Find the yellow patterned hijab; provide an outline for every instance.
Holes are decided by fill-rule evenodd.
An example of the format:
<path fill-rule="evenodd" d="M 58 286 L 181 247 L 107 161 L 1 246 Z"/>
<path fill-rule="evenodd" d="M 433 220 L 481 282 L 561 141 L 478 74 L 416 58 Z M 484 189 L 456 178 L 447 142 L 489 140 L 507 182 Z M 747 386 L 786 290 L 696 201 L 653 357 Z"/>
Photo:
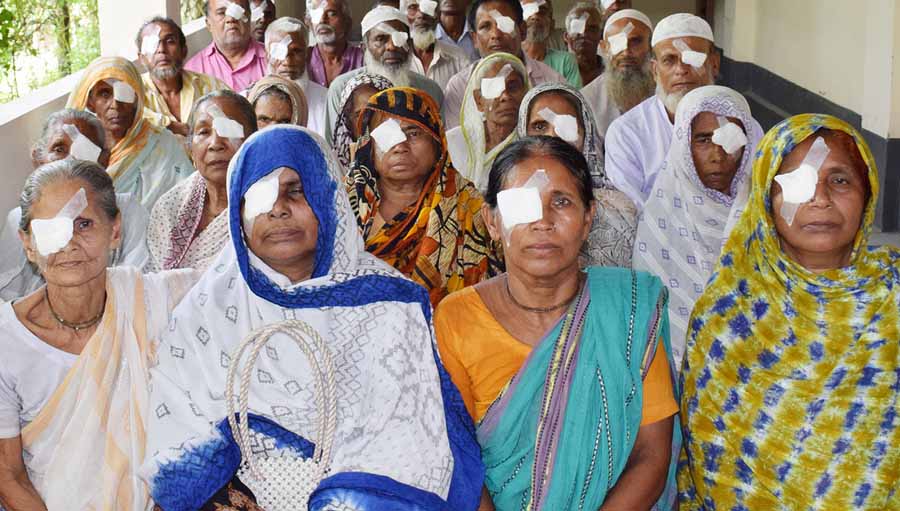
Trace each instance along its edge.
<path fill-rule="evenodd" d="M 897 248 L 865 246 L 874 219 L 879 182 L 873 158 L 861 135 L 848 124 L 830 116 L 806 114 L 787 119 L 765 134 L 756 153 L 749 204 L 723 248 L 722 255 L 703 295 L 697 301 L 690 321 L 682 380 L 681 415 L 686 447 L 679 469 L 680 509 L 805 509 L 828 510 L 900 508 L 900 296 L 899 254 Z M 851 134 L 867 166 L 871 193 L 848 267 L 817 274 L 808 271 L 782 253 L 771 212 L 770 187 L 785 155 L 820 128 Z"/>

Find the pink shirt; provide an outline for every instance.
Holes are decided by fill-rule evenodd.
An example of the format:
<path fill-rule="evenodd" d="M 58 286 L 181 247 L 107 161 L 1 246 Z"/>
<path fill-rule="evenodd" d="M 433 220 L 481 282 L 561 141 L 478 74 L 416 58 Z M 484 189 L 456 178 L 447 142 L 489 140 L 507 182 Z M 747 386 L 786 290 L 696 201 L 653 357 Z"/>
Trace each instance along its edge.
<path fill-rule="evenodd" d="M 188 70 L 205 74 L 215 77 L 227 84 L 232 90 L 239 91 L 244 90 L 266 75 L 266 54 L 264 46 L 255 40 L 251 40 L 250 45 L 237 66 L 233 69 L 224 55 L 216 48 L 215 43 L 212 43 L 187 61 L 184 67 Z"/>

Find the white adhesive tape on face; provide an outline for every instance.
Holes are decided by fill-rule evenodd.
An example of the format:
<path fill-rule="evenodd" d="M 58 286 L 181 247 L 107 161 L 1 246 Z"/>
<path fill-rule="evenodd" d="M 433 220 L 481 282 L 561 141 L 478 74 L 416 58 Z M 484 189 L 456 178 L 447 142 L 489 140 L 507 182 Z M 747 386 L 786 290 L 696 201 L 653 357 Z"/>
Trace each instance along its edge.
<path fill-rule="evenodd" d="M 255 23 L 261 20 L 265 17 L 265 10 L 268 4 L 268 0 L 265 0 L 257 6 L 251 7 L 251 22 Z"/>
<path fill-rule="evenodd" d="M 154 23 L 148 30 L 148 33 L 142 39 L 140 53 L 146 56 L 151 56 L 157 52 L 160 40 L 159 35 L 161 32 L 160 26 Z"/>
<path fill-rule="evenodd" d="M 480 90 L 481 94 L 484 99 L 492 100 L 500 97 L 506 89 L 506 80 L 508 76 L 513 70 L 510 64 L 505 64 L 496 77 L 490 78 L 482 78 Z"/>
<path fill-rule="evenodd" d="M 568 33 L 572 35 L 583 35 L 586 29 L 586 24 L 590 16 L 586 13 L 583 13 L 579 18 L 573 19 L 570 22 L 568 29 Z"/>
<path fill-rule="evenodd" d="M 775 176 L 775 180 L 781 186 L 783 203 L 780 213 L 787 223 L 791 225 L 797 210 L 799 206 L 813 199 L 818 181 L 818 172 L 828 155 L 830 150 L 823 138 L 817 137 L 800 166 L 791 172 Z"/>
<path fill-rule="evenodd" d="M 634 28 L 633 22 L 629 22 L 623 29 L 622 31 L 608 38 L 609 47 L 609 51 L 612 56 L 615 56 L 624 51 L 628 48 L 628 38 L 630 33 Z"/>
<path fill-rule="evenodd" d="M 681 54 L 681 59 L 683 63 L 690 65 L 696 69 L 698 69 L 702 67 L 706 61 L 707 55 L 703 53 L 692 50 L 688 44 L 681 39 L 675 39 L 673 45 Z"/>
<path fill-rule="evenodd" d="M 106 83 L 110 85 L 113 89 L 113 94 L 115 101 L 130 104 L 135 102 L 136 98 L 135 90 L 127 83 L 119 80 L 111 79 L 106 79 Z"/>
<path fill-rule="evenodd" d="M 387 153 L 395 146 L 407 140 L 406 134 L 403 131 L 399 123 L 396 119 L 390 118 L 371 131 L 371 137 L 375 142 L 378 150 L 383 153 Z"/>
<path fill-rule="evenodd" d="M 325 6 L 321 5 L 320 7 L 309 10 L 310 16 L 310 20 L 313 25 L 320 24 L 325 12 Z"/>
<path fill-rule="evenodd" d="M 273 208 L 278 198 L 280 185 L 279 180 L 281 174 L 284 169 L 279 168 L 259 180 L 250 187 L 244 195 L 244 204 L 242 216 L 245 226 L 245 233 L 252 234 L 255 219 L 260 215 L 269 213 Z"/>
<path fill-rule="evenodd" d="M 385 22 L 378 25 L 377 29 L 386 33 L 390 35 L 392 42 L 395 47 L 401 48 L 406 46 L 408 39 L 408 33 L 399 31 L 394 28 Z"/>
<path fill-rule="evenodd" d="M 543 218 L 543 205 L 540 194 L 541 190 L 550 182 L 544 169 L 537 169 L 521 187 L 507 189 L 498 193 L 497 200 L 502 222 L 502 226 L 509 243 L 509 233 L 516 226 L 535 222 Z"/>
<path fill-rule="evenodd" d="M 523 19 L 526 20 L 540 12 L 540 7 L 545 4 L 545 0 L 538 0 L 534 2 L 526 3 L 521 4 L 523 12 Z"/>
<path fill-rule="evenodd" d="M 608 9 L 617 1 L 615 0 L 602 0 L 601 3 L 604 9 Z"/>
<path fill-rule="evenodd" d="M 102 150 L 89 139 L 80 132 L 76 126 L 69 124 L 63 124 L 62 129 L 69 138 L 71 142 L 69 150 L 69 156 L 75 159 L 97 163 Z"/>
<path fill-rule="evenodd" d="M 503 15 L 497 10 L 492 10 L 488 13 L 494 20 L 499 30 L 507 34 L 512 34 L 515 29 L 515 21 L 507 16 Z"/>
<path fill-rule="evenodd" d="M 420 0 L 419 4 L 419 9 L 425 14 L 434 18 L 436 15 L 438 4 L 435 0 Z"/>
<path fill-rule="evenodd" d="M 208 108 L 207 113 L 213 118 L 212 125 L 219 137 L 230 139 L 243 139 L 245 134 L 243 125 L 225 115 L 219 106 L 214 104 Z"/>
<path fill-rule="evenodd" d="M 546 106 L 538 112 L 538 115 L 545 119 L 554 126 L 554 130 L 557 136 L 570 144 L 574 144 L 578 139 L 578 122 L 574 116 L 567 114 L 558 114 Z"/>
<path fill-rule="evenodd" d="M 230 17 L 238 21 L 242 22 L 246 21 L 245 15 L 246 13 L 245 9 L 241 6 L 237 4 L 232 2 L 228 2 L 225 12 L 226 16 Z"/>
<path fill-rule="evenodd" d="M 736 153 L 748 143 L 747 137 L 741 128 L 736 124 L 729 121 L 724 117 L 718 115 L 719 128 L 713 131 L 712 142 L 718 145 L 724 149 L 726 153 L 733 155 Z"/>
<path fill-rule="evenodd" d="M 287 58 L 290 44 L 292 41 L 291 35 L 286 35 L 279 41 L 274 43 L 270 46 L 269 53 L 271 60 L 283 60 Z"/>
<path fill-rule="evenodd" d="M 73 237 L 74 229 L 74 220 L 87 208 L 87 200 L 84 188 L 80 188 L 59 212 L 51 219 L 33 219 L 30 223 L 31 230 L 35 247 L 41 256 L 47 257 L 60 251 L 67 246 Z"/>

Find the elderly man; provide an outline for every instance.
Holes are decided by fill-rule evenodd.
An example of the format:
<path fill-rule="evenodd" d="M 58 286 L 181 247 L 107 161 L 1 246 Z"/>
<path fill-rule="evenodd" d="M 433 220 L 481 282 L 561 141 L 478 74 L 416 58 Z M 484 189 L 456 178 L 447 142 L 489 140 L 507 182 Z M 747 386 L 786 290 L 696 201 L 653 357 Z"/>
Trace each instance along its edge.
<path fill-rule="evenodd" d="M 438 2 L 434 0 L 402 0 L 400 11 L 406 14 L 410 27 L 410 34 L 413 45 L 413 54 L 410 60 L 412 70 L 440 84 L 448 82 L 451 77 L 468 65 L 471 61 L 465 51 L 455 45 L 437 39 L 436 32 L 440 12 Z"/>
<path fill-rule="evenodd" d="M 611 182 L 634 201 L 638 209 L 642 209 L 671 144 L 674 116 L 680 99 L 696 87 L 713 84 L 719 70 L 720 58 L 715 48 L 712 30 L 706 20 L 687 13 L 679 13 L 664 18 L 654 30 L 652 39 L 653 57 L 651 64 L 656 83 L 656 94 L 622 115 L 609 126 L 605 143 L 606 154 L 605 169 Z"/>
<path fill-rule="evenodd" d="M 529 58 L 543 62 L 565 77 L 572 86 L 578 88 L 582 87 L 582 82 L 578 64 L 573 53 L 552 48 L 550 42 L 554 26 L 553 9 L 551 0 L 525 0 L 521 3 L 526 27 L 525 39 L 522 43 L 522 49 Z"/>
<path fill-rule="evenodd" d="M 378 6 L 369 11 L 363 19 L 361 25 L 365 48 L 365 66 L 340 76 L 329 86 L 326 116 L 326 140 L 330 140 L 338 114 L 340 99 L 345 84 L 355 76 L 365 72 L 383 76 L 397 87 L 407 86 L 419 89 L 431 95 L 439 105 L 443 99 L 443 92 L 437 83 L 411 70 L 410 65 L 411 54 L 409 38 L 409 30 L 407 18 L 397 9 L 387 6 Z"/>
<path fill-rule="evenodd" d="M 617 118 L 653 95 L 655 83 L 651 67 L 651 42 L 652 23 L 646 15 L 639 11 L 631 9 L 625 9 L 617 12 L 606 21 L 601 45 L 604 68 L 603 74 L 582 89 L 582 93 L 591 105 L 599 133 L 605 137 L 610 124 Z"/>
<path fill-rule="evenodd" d="M 563 36 L 568 50 L 575 58 L 582 84 L 589 84 L 600 75 L 603 70 L 602 59 L 598 52 L 598 48 L 602 35 L 602 16 L 600 10 L 593 1 L 583 1 L 575 4 L 568 13 L 565 20 L 566 30 Z"/>
<path fill-rule="evenodd" d="M 471 0 L 439 0 L 440 14 L 440 22 L 436 28 L 436 37 L 440 41 L 457 46 L 465 52 L 471 61 L 479 60 L 480 56 L 475 46 L 473 30 L 467 19 L 467 14 Z"/>
<path fill-rule="evenodd" d="M 270 24 L 265 35 L 265 44 L 267 52 L 268 66 L 268 72 L 296 82 L 305 93 L 308 106 L 308 116 L 307 127 L 318 134 L 324 134 L 326 104 L 327 100 L 327 88 L 309 80 L 307 72 L 307 62 L 306 58 L 309 34 L 307 28 L 299 19 L 291 17 L 282 17 Z"/>
<path fill-rule="evenodd" d="M 160 127 L 166 127 L 175 134 L 186 136 L 188 131 L 187 120 L 195 100 L 210 92 L 229 88 L 226 84 L 211 76 L 184 70 L 184 62 L 187 52 L 186 39 L 180 27 L 173 20 L 163 17 L 154 17 L 143 24 L 138 33 L 136 39 L 141 64 L 148 70 L 142 75 L 145 97 L 144 117 Z"/>
<path fill-rule="evenodd" d="M 308 54 L 307 65 L 310 80 L 325 87 L 329 87 L 333 80 L 339 76 L 361 67 L 364 63 L 364 53 L 361 47 L 349 44 L 348 39 L 352 22 L 352 15 L 349 0 L 312 0 L 307 2 L 307 19 L 316 43 Z"/>
<path fill-rule="evenodd" d="M 522 17 L 522 8 L 517 0 L 475 0 L 469 12 L 469 21 L 476 29 L 476 45 L 482 57 L 498 52 L 504 52 L 519 56 L 525 65 L 532 86 L 544 83 L 560 83 L 565 81 L 564 77 L 544 63 L 529 57 L 522 52 L 521 46 L 522 40 L 521 36 L 525 29 Z M 446 86 L 443 107 L 445 125 L 448 130 L 459 125 L 459 117 L 467 83 L 476 64 L 473 63 L 455 75 Z M 498 25 L 497 19 L 507 18 L 513 23 L 510 31 L 505 22 Z"/>
<path fill-rule="evenodd" d="M 276 19 L 276 7 L 273 0 L 251 0 L 251 14 L 250 16 L 253 39 L 263 44 L 267 27 Z"/>
<path fill-rule="evenodd" d="M 213 76 L 221 80 L 234 90 L 244 90 L 266 74 L 265 51 L 263 45 L 252 38 L 251 33 L 249 0 L 209 0 L 205 3 L 206 25 L 212 36 L 213 42 L 186 62 L 185 69 Z"/>

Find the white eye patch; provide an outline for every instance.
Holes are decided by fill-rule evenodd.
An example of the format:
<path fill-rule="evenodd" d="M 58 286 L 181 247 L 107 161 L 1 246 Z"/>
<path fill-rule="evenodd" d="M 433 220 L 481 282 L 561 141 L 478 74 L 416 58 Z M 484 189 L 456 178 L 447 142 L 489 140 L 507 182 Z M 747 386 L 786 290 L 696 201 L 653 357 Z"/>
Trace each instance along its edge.
<path fill-rule="evenodd" d="M 500 97 L 506 89 L 506 79 L 513 70 L 510 64 L 505 64 L 498 75 L 492 78 L 482 78 L 480 90 L 481 94 L 484 99 L 492 100 Z"/>
<path fill-rule="evenodd" d="M 683 63 L 690 65 L 696 69 L 702 68 L 707 58 L 706 54 L 692 50 L 686 42 L 681 39 L 675 39 L 673 45 L 681 54 L 681 59 Z"/>
<path fill-rule="evenodd" d="M 268 0 L 265 0 L 257 6 L 251 8 L 251 22 L 255 23 L 263 19 L 265 15 L 265 9 L 268 5 Z"/>
<path fill-rule="evenodd" d="M 736 153 L 748 143 L 747 137 L 741 128 L 736 124 L 729 121 L 724 116 L 718 116 L 719 127 L 713 133 L 712 138 L 712 142 L 718 145 L 724 149 L 726 153 L 733 155 Z"/>
<path fill-rule="evenodd" d="M 622 31 L 608 38 L 609 51 L 612 56 L 615 56 L 624 51 L 628 48 L 628 38 L 630 33 L 634 28 L 633 22 L 629 22 Z"/>
<path fill-rule="evenodd" d="M 602 0 L 601 3 L 605 11 L 606 8 L 607 9 L 614 4 L 616 0 Z"/>
<path fill-rule="evenodd" d="M 316 24 L 320 24 L 325 12 L 325 5 L 320 5 L 322 6 L 309 10 L 311 23 L 315 25 Z"/>
<path fill-rule="evenodd" d="M 245 224 L 246 224 L 245 233 L 252 233 L 254 223 L 256 218 L 260 215 L 269 213 L 273 208 L 278 198 L 279 190 L 279 179 L 283 169 L 280 168 L 272 172 L 255 183 L 250 187 L 244 195 L 244 204 L 242 216 Z"/>
<path fill-rule="evenodd" d="M 75 159 L 97 163 L 102 150 L 89 139 L 80 132 L 76 126 L 69 124 L 63 124 L 62 129 L 69 138 L 71 142 L 69 150 L 69 156 Z"/>
<path fill-rule="evenodd" d="M 287 58 L 290 44 L 292 41 L 291 35 L 286 35 L 279 41 L 271 44 L 269 51 L 271 59 L 276 60 L 283 60 Z"/>
<path fill-rule="evenodd" d="M 135 90 L 127 83 L 116 79 L 106 79 L 105 82 L 113 88 L 113 94 L 115 101 L 130 104 L 135 102 L 136 98 Z"/>
<path fill-rule="evenodd" d="M 60 251 L 67 246 L 73 237 L 74 229 L 74 220 L 88 207 L 85 189 L 81 187 L 54 217 L 49 219 L 35 219 L 30 222 L 31 231 L 35 247 L 41 256 L 47 257 Z"/>
<path fill-rule="evenodd" d="M 549 108 L 545 107 L 538 112 L 538 115 L 545 119 L 554 126 L 554 131 L 558 137 L 571 144 L 575 143 L 578 139 L 578 122 L 574 116 L 567 114 L 558 114 Z"/>
<path fill-rule="evenodd" d="M 800 166 L 796 169 L 788 173 L 775 176 L 775 180 L 781 186 L 783 201 L 780 213 L 789 226 L 792 225 L 793 220 L 800 205 L 810 201 L 814 197 L 818 179 L 818 172 L 828 155 L 830 150 L 823 138 L 817 137 Z"/>
<path fill-rule="evenodd" d="M 418 3 L 420 11 L 429 16 L 435 17 L 436 10 L 438 6 L 437 2 L 433 0 L 422 0 Z"/>
<path fill-rule="evenodd" d="M 140 53 L 146 56 L 151 56 L 156 53 L 160 42 L 159 34 L 162 32 L 158 24 L 152 24 L 147 34 L 142 39 Z"/>
<path fill-rule="evenodd" d="M 579 18 L 573 19 L 569 22 L 568 33 L 574 35 L 583 35 L 586 29 L 586 22 L 588 21 L 589 17 L 587 13 L 583 13 Z"/>
<path fill-rule="evenodd" d="M 534 2 L 522 4 L 523 15 L 523 19 L 527 20 L 531 17 L 539 13 L 541 6 L 545 4 L 545 0 L 538 0 Z"/>
<path fill-rule="evenodd" d="M 497 204 L 502 220 L 502 226 L 509 243 L 509 233 L 516 226 L 535 222 L 543 218 L 543 205 L 540 194 L 541 190 L 550 182 L 544 169 L 538 169 L 521 187 L 506 189 L 497 194 Z"/>
<path fill-rule="evenodd" d="M 408 33 L 399 31 L 394 28 L 387 23 L 383 23 L 378 26 L 378 30 L 380 30 L 390 35 L 393 45 L 397 47 L 405 47 L 408 40 Z"/>
<path fill-rule="evenodd" d="M 246 21 L 245 15 L 246 13 L 245 9 L 241 6 L 237 4 L 232 2 L 228 2 L 225 13 L 227 17 L 230 17 L 238 21 L 242 22 Z"/>
<path fill-rule="evenodd" d="M 491 10 L 488 14 L 494 19 L 497 26 L 499 30 L 507 34 L 512 34 L 515 29 L 515 24 L 514 20 L 507 16 L 503 15 L 496 10 Z"/>
<path fill-rule="evenodd" d="M 240 123 L 226 116 L 218 105 L 213 105 L 206 111 L 213 119 L 212 125 L 218 136 L 232 140 L 237 139 L 243 139 L 245 136 L 244 128 Z"/>
<path fill-rule="evenodd" d="M 386 153 L 391 150 L 394 146 L 406 141 L 407 137 L 397 120 L 390 118 L 371 131 L 371 136 L 375 142 L 377 147 L 381 152 Z"/>

